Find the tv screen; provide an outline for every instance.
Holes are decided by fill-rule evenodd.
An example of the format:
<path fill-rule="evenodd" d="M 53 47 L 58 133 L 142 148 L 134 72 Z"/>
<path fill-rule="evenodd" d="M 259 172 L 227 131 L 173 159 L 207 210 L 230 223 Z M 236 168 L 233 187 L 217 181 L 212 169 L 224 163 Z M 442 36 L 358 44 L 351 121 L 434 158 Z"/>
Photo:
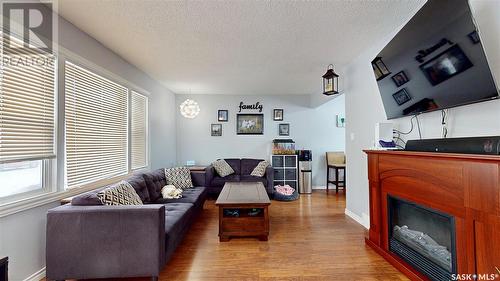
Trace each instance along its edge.
<path fill-rule="evenodd" d="M 488 64 L 467 0 L 429 0 L 383 49 L 372 62 L 372 65 L 388 119 L 448 108 L 498 98 L 498 90 Z"/>

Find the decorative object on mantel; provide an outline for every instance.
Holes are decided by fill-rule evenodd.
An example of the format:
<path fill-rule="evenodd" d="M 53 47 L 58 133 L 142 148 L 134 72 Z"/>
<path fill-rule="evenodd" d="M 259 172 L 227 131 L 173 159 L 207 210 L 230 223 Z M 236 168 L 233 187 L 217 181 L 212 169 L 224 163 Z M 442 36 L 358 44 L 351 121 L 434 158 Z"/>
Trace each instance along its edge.
<path fill-rule="evenodd" d="M 283 121 L 284 119 L 284 110 L 282 109 L 274 109 L 273 112 L 273 121 Z"/>
<path fill-rule="evenodd" d="M 374 71 L 376 78 L 377 81 L 379 81 L 391 74 L 391 73 L 386 66 L 381 57 L 376 57 L 372 62 L 372 67 Z"/>
<path fill-rule="evenodd" d="M 237 114 L 237 134 L 240 135 L 262 135 L 264 130 L 264 115 L 262 114 Z"/>
<path fill-rule="evenodd" d="M 339 75 L 334 72 L 332 64 L 329 64 L 326 73 L 322 76 L 323 78 L 323 94 L 329 96 L 334 95 L 339 93 L 338 88 L 338 79 Z"/>
<path fill-rule="evenodd" d="M 282 123 L 280 124 L 279 125 L 279 136 L 289 136 L 290 134 L 290 124 L 286 123 Z"/>
<path fill-rule="evenodd" d="M 222 136 L 222 124 L 211 124 L 211 136 Z"/>
<path fill-rule="evenodd" d="M 191 119 L 195 118 L 199 113 L 200 112 L 200 108 L 197 102 L 193 100 L 189 99 L 187 99 L 182 103 L 180 105 L 180 113 L 185 117 Z"/>
<path fill-rule="evenodd" d="M 473 44 L 477 44 L 480 43 L 480 38 L 476 30 L 475 30 L 467 35 L 470 40 Z"/>
<path fill-rule="evenodd" d="M 338 114 L 340 115 L 336 115 L 336 127 L 340 128 L 344 128 L 345 126 L 345 116 L 342 114 Z"/>
<path fill-rule="evenodd" d="M 219 122 L 227 122 L 228 120 L 228 110 L 218 110 L 218 118 L 217 118 Z"/>
<path fill-rule="evenodd" d="M 405 87 L 392 95 L 394 99 L 399 106 L 411 100 L 411 97 L 408 93 Z"/>
<path fill-rule="evenodd" d="M 239 111 L 237 112 L 242 112 L 242 110 L 259 110 L 259 112 L 262 112 L 263 110 L 263 105 L 259 103 L 261 102 L 257 102 L 254 104 L 244 104 L 244 102 L 240 102 L 239 107 Z"/>
<path fill-rule="evenodd" d="M 404 71 L 401 71 L 391 77 L 397 88 L 401 86 L 409 81 L 409 79 Z"/>

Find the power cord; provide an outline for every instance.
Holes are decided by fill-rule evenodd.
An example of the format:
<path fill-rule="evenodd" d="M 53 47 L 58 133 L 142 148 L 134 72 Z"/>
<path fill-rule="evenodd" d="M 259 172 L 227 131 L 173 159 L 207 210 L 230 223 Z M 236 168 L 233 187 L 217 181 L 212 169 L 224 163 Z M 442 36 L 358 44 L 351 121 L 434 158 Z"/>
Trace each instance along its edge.
<path fill-rule="evenodd" d="M 447 108 L 446 110 L 441 110 L 442 118 L 441 122 L 442 128 L 442 137 L 445 138 L 447 137 L 448 133 L 447 122 L 449 113 Z"/>

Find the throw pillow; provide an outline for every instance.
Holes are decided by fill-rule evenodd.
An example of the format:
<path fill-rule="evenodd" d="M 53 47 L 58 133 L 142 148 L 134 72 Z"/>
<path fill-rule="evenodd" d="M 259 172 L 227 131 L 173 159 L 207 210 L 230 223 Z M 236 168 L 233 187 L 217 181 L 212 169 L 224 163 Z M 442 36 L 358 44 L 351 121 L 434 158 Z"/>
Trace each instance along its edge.
<path fill-rule="evenodd" d="M 161 191 L 162 197 L 166 199 L 177 199 L 182 197 L 182 194 L 183 190 L 179 188 L 177 188 L 173 185 L 167 185 L 163 187 Z"/>
<path fill-rule="evenodd" d="M 167 185 L 172 185 L 178 188 L 185 189 L 194 187 L 193 186 L 190 169 L 186 167 L 177 167 L 175 168 L 169 168 L 165 169 L 165 174 Z"/>
<path fill-rule="evenodd" d="M 262 177 L 265 175 L 266 169 L 269 165 L 270 165 L 268 161 L 260 161 L 256 167 L 255 167 L 251 173 L 252 176 Z"/>
<path fill-rule="evenodd" d="M 98 192 L 97 196 L 101 201 L 103 205 L 143 205 L 143 203 L 138 195 L 134 189 L 127 181 L 122 181 L 118 183 L 103 190 Z"/>
<path fill-rule="evenodd" d="M 225 160 L 221 159 L 218 160 L 212 163 L 213 166 L 216 171 L 221 177 L 225 177 L 234 173 L 234 171 L 231 167 Z"/>

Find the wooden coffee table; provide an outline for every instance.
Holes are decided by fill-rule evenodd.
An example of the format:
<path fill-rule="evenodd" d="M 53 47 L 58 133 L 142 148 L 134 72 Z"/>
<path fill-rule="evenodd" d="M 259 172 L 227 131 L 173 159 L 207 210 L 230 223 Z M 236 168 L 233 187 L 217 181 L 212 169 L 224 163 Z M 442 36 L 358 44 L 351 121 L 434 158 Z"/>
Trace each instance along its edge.
<path fill-rule="evenodd" d="M 225 184 L 223 189 L 218 198 L 216 204 L 219 208 L 219 238 L 221 242 L 229 241 L 229 237 L 240 236 L 256 236 L 262 241 L 267 241 L 269 232 L 269 218 L 268 207 L 271 203 L 263 184 L 259 182 L 257 183 L 230 182 Z"/>

